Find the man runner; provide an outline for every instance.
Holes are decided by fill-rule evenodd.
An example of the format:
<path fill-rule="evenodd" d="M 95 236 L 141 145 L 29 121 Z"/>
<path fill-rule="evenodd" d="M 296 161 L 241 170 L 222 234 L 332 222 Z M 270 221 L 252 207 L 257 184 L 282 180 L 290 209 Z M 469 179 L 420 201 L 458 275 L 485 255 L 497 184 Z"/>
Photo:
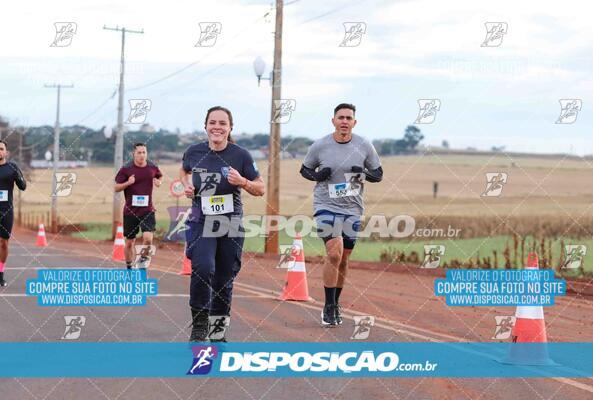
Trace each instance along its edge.
<path fill-rule="evenodd" d="M 5 265 L 8 255 L 8 244 L 11 234 L 13 223 L 13 188 L 15 183 L 22 192 L 26 189 L 26 182 L 20 169 L 15 163 L 7 161 L 7 143 L 0 139 L 0 287 L 6 286 L 6 282 L 4 279 L 4 273 Z"/>
<path fill-rule="evenodd" d="M 348 259 L 354 247 L 357 233 L 360 229 L 360 218 L 364 209 L 363 198 L 364 180 L 371 182 L 378 182 L 382 180 L 383 172 L 378 155 L 372 144 L 361 136 L 351 133 L 356 124 L 355 113 L 355 105 L 342 103 L 335 108 L 332 123 L 335 128 L 334 132 L 314 142 L 311 146 L 303 162 L 300 172 L 303 177 L 317 183 L 314 189 L 314 216 L 316 220 L 318 233 L 325 243 L 327 255 L 324 265 L 323 277 L 325 293 L 325 304 L 321 317 L 322 325 L 331 327 L 342 323 L 341 310 L 338 301 L 344 285 L 348 267 Z"/>
<path fill-rule="evenodd" d="M 125 260 L 127 269 L 131 269 L 135 255 L 135 239 L 139 231 L 142 231 L 143 246 L 152 246 L 153 234 L 156 228 L 155 210 L 152 200 L 153 186 L 160 187 L 163 176 L 158 167 L 148 160 L 147 146 L 143 143 L 135 143 L 132 152 L 133 161 L 123 166 L 118 172 L 115 178 L 115 192 L 124 191 L 125 203 L 123 214 L 125 243 Z M 139 268 L 145 268 L 149 257 L 143 253 L 135 267 Z"/>

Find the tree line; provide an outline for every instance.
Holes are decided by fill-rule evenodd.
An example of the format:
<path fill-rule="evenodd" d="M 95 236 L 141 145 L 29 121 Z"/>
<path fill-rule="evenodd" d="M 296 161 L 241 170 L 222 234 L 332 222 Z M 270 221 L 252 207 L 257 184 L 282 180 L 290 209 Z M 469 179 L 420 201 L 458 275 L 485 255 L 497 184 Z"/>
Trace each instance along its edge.
<path fill-rule="evenodd" d="M 105 127 L 95 129 L 79 125 L 61 127 L 60 137 L 60 160 L 83 160 L 91 163 L 110 164 L 114 161 L 115 134 L 108 135 Z M 147 142 L 151 158 L 156 160 L 179 159 L 181 155 L 190 144 L 206 140 L 206 132 L 200 131 L 184 134 L 161 129 L 148 131 L 142 130 L 124 132 L 124 149 L 129 150 L 135 142 Z M 8 141 L 12 158 L 19 154 L 27 165 L 31 159 L 45 159 L 47 151 L 53 152 L 53 126 L 48 125 L 33 127 L 12 127 L 0 117 L 0 137 Z M 407 126 L 401 139 L 379 139 L 372 142 L 380 156 L 414 153 L 424 137 L 416 126 Z M 282 136 L 281 141 L 281 150 L 293 157 L 303 157 L 314 140 L 306 137 Z M 253 151 L 258 150 L 266 154 L 269 143 L 269 135 L 264 133 L 247 134 L 243 133 L 233 136 L 237 144 Z M 20 145 L 24 146 L 20 154 L 18 149 Z M 126 150 L 126 160 L 130 156 Z"/>

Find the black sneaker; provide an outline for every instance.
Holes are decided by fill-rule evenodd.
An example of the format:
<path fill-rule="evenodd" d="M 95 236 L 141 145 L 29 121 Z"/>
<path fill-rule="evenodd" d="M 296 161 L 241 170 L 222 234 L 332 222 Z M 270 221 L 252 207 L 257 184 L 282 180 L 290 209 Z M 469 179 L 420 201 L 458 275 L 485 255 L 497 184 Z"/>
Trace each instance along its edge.
<path fill-rule="evenodd" d="M 333 304 L 326 304 L 323 309 L 322 313 L 321 314 L 321 322 L 322 326 L 326 326 L 328 327 L 335 326 L 337 325 L 336 318 L 336 306 Z"/>
<path fill-rule="evenodd" d="M 194 309 L 191 309 L 192 315 L 192 328 L 189 340 L 191 342 L 202 342 L 207 341 L 209 330 L 209 316 L 207 311 Z"/>
<path fill-rule="evenodd" d="M 4 279 L 4 272 L 0 272 L 0 287 L 4 287 L 8 284 L 7 283 Z"/>
<path fill-rule="evenodd" d="M 341 313 L 342 308 L 341 307 L 339 304 L 336 304 L 335 313 L 336 324 L 340 325 L 344 322 L 343 321 Z"/>

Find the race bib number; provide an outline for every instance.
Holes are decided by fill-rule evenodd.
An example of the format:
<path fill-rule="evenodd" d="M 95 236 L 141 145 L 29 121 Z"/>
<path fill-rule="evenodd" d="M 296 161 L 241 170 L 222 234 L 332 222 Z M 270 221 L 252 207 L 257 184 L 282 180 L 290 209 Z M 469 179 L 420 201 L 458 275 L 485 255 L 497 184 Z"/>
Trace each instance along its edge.
<path fill-rule="evenodd" d="M 0 201 L 3 202 L 8 201 L 8 190 L 0 190 Z"/>
<path fill-rule="evenodd" d="M 149 195 L 133 195 L 132 198 L 132 206 L 139 207 L 144 207 L 148 206 L 149 202 Z"/>
<path fill-rule="evenodd" d="M 201 197 L 201 207 L 203 214 L 208 215 L 215 215 L 231 213 L 234 211 L 233 198 L 233 194 L 226 194 L 228 195 L 204 196 Z"/>
<path fill-rule="evenodd" d="M 346 183 L 328 184 L 328 187 L 330 198 L 340 198 L 350 196 L 355 196 L 359 195 L 360 191 L 360 185 L 356 184 L 348 183 L 344 182 Z"/>

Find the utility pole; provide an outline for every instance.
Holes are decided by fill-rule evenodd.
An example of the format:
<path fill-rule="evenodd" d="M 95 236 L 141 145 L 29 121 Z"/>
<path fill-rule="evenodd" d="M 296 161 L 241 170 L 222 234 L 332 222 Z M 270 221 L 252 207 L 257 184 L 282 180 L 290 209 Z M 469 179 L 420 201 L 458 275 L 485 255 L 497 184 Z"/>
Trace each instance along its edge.
<path fill-rule="evenodd" d="M 143 29 L 139 31 L 132 30 L 117 26 L 114 28 L 110 28 L 105 26 L 102 28 L 106 30 L 119 31 L 122 33 L 121 40 L 121 51 L 120 74 L 117 123 L 114 163 L 115 175 L 123 165 L 123 112 L 124 90 L 124 76 L 125 62 L 124 58 L 125 40 L 126 33 L 133 33 L 142 34 L 144 33 Z M 115 237 L 117 226 L 121 221 L 121 204 L 122 192 L 114 192 L 113 203 L 113 213 L 112 234 L 112 238 Z"/>
<path fill-rule="evenodd" d="M 52 184 L 51 205 L 51 233 L 58 233 L 57 206 L 57 198 L 56 194 L 58 165 L 60 157 L 59 147 L 60 135 L 60 104 L 61 88 L 74 88 L 73 84 L 69 85 L 56 84 L 48 85 L 46 83 L 45 88 L 57 88 L 57 104 L 56 119 L 54 129 L 54 147 L 52 160 L 53 168 Z"/>
<path fill-rule="evenodd" d="M 277 216 L 279 212 L 280 157 L 280 123 L 276 121 L 276 109 L 281 97 L 281 72 L 283 16 L 283 0 L 276 0 L 276 7 L 275 28 L 274 59 L 272 77 L 272 96 L 269 147 L 268 177 L 267 186 L 266 225 L 265 253 L 278 254 L 279 245 L 278 240 L 278 229 L 271 233 L 272 224 L 271 216 Z"/>

